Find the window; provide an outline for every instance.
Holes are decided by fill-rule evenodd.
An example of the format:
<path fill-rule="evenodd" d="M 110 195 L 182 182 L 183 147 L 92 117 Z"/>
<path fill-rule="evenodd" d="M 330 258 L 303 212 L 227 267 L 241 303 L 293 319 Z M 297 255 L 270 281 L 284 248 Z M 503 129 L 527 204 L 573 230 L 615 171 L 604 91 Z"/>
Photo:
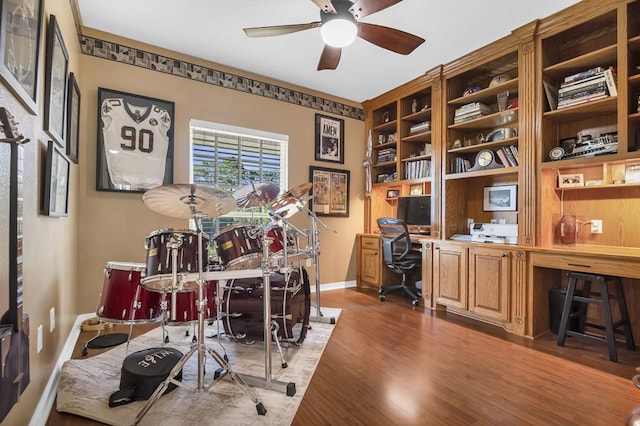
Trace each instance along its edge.
<path fill-rule="evenodd" d="M 191 150 L 191 182 L 210 185 L 231 194 L 247 185 L 268 182 L 276 184 L 281 192 L 287 189 L 287 152 L 288 136 L 208 122 L 192 120 L 190 128 Z M 212 249 L 214 237 L 226 228 L 240 224 L 250 223 L 255 225 L 269 223 L 268 209 L 263 206 L 249 209 L 238 209 L 217 218 L 204 218 L 202 222 L 203 231 L 209 235 Z"/>

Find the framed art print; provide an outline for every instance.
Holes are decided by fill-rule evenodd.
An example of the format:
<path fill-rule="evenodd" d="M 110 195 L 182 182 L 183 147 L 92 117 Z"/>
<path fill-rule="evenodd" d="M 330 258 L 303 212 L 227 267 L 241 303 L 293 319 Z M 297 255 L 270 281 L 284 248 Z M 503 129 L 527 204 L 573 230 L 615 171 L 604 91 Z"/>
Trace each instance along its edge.
<path fill-rule="evenodd" d="M 517 211 L 517 185 L 501 185 L 499 186 L 484 187 L 483 200 L 483 211 Z"/>
<path fill-rule="evenodd" d="M 315 160 L 339 163 L 344 164 L 344 120 L 318 114 L 315 114 Z"/>
<path fill-rule="evenodd" d="M 44 120 L 44 129 L 61 147 L 65 147 L 65 114 L 67 106 L 66 102 L 68 66 L 68 53 L 63 40 L 62 35 L 55 16 L 51 14 L 47 34 L 46 64 L 45 73 L 45 97 Z"/>
<path fill-rule="evenodd" d="M 311 211 L 318 215 L 337 216 L 349 217 L 349 196 L 350 174 L 350 170 L 344 170 L 325 168 L 310 166 L 310 174 L 309 178 L 312 185 L 312 198 L 310 202 L 310 207 Z"/>
<path fill-rule="evenodd" d="M 80 114 L 80 103 L 81 97 L 80 92 L 74 73 L 70 73 L 69 78 L 67 100 L 67 115 L 66 138 L 66 153 L 70 160 L 77 164 L 78 163 L 79 147 L 79 136 Z"/>
<path fill-rule="evenodd" d="M 42 204 L 42 213 L 49 216 L 63 217 L 68 215 L 68 201 L 69 181 L 70 163 L 59 146 L 52 141 L 49 141 L 45 167 L 43 191 Z"/>
<path fill-rule="evenodd" d="M 39 73 L 38 75 L 41 44 L 41 39 L 43 16 L 43 0 L 0 0 L 0 57 L 2 61 L 0 65 L 0 77 L 23 104 L 32 114 L 38 114 Z"/>
<path fill-rule="evenodd" d="M 173 152 L 174 106 L 173 102 L 102 88 L 98 88 L 98 138 L 96 181 L 96 189 L 100 191 L 142 192 L 158 186 L 173 184 Z"/>

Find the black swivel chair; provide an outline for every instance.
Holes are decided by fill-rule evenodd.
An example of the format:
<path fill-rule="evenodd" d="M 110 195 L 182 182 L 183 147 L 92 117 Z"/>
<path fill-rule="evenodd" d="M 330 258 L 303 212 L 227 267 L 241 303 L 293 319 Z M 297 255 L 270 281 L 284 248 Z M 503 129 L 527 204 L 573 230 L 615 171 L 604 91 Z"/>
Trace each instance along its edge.
<path fill-rule="evenodd" d="M 412 299 L 412 304 L 417 307 L 420 302 L 421 292 L 415 285 L 415 281 L 413 278 L 414 273 L 421 270 L 422 255 L 418 252 L 412 252 L 412 246 L 407 226 L 403 220 L 394 218 L 383 217 L 376 219 L 381 232 L 383 251 L 383 257 L 387 266 L 394 272 L 402 275 L 402 281 L 400 285 L 382 285 L 379 291 L 381 301 L 385 301 L 385 295 L 394 291 L 401 291 Z M 407 277 L 412 281 L 408 282 Z"/>

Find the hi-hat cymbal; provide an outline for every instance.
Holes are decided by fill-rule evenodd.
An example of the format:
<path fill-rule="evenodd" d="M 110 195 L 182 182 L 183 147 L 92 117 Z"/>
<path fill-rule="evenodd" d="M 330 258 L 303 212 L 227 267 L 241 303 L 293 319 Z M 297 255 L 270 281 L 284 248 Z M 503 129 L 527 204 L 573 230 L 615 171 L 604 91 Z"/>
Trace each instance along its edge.
<path fill-rule="evenodd" d="M 246 185 L 240 188 L 233 193 L 236 203 L 239 208 L 249 208 L 258 207 L 271 202 L 278 196 L 279 190 L 278 186 L 269 182 L 264 182 L 260 183 Z"/>
<path fill-rule="evenodd" d="M 312 183 L 306 182 L 308 183 L 301 184 L 283 193 L 270 207 L 271 211 L 278 214 L 279 216 L 289 218 L 299 210 L 298 206 L 304 207 L 304 203 L 312 197 L 308 193 L 312 187 Z"/>
<path fill-rule="evenodd" d="M 177 218 L 191 218 L 196 214 L 203 214 L 209 217 L 217 217 L 225 214 L 233 210 L 236 204 L 234 198 L 229 194 L 213 187 L 201 184 L 175 184 L 171 185 L 159 186 L 146 191 L 143 195 L 143 201 L 151 210 L 164 215 Z"/>

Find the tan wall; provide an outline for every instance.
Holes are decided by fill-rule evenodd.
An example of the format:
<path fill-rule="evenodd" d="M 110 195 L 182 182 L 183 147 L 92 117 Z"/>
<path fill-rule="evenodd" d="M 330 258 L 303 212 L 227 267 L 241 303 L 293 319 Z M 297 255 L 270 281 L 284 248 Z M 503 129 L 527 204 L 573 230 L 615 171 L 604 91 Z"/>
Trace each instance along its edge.
<path fill-rule="evenodd" d="M 194 119 L 209 121 L 289 135 L 289 187 L 308 182 L 309 164 L 335 168 L 335 164 L 314 161 L 314 116 L 319 111 L 283 102 L 89 56 L 84 54 L 81 59 L 82 76 L 80 82 L 82 96 L 80 178 L 79 198 L 80 202 L 78 276 L 78 312 L 95 311 L 103 283 L 103 269 L 108 261 L 146 262 L 145 237 L 155 230 L 170 228 L 188 228 L 188 221 L 160 215 L 150 210 L 144 205 L 140 194 L 113 193 L 95 191 L 97 114 L 97 89 L 101 87 L 175 102 L 174 183 L 187 183 L 189 178 L 189 120 Z M 364 122 L 345 117 L 345 164 L 338 167 L 351 170 L 350 218 L 322 218 L 327 225 L 336 230 L 336 234 L 323 230 L 321 234 L 320 283 L 332 283 L 355 279 L 354 237 L 362 228 L 364 174 L 361 162 L 364 155 Z M 108 35 L 87 31 L 87 35 L 219 69 L 223 68 L 190 58 Z M 295 226 L 310 229 L 311 223 L 304 214 L 298 213 L 293 219 Z M 253 77 L 262 81 L 269 81 L 259 77 Z"/>
<path fill-rule="evenodd" d="M 142 202 L 140 194 L 101 192 L 95 191 L 97 116 L 97 88 L 103 87 L 175 102 L 174 183 L 188 182 L 189 159 L 188 120 L 195 118 L 289 135 L 289 181 L 291 187 L 308 181 L 308 165 L 331 167 L 332 163 L 314 162 L 314 110 L 121 64 L 81 54 L 69 1 L 47 0 L 45 6 L 45 30 L 49 14 L 54 14 L 58 20 L 69 55 L 70 70 L 76 74 L 81 90 L 81 131 L 78 165 L 71 164 L 69 217 L 53 218 L 39 214 L 42 174 L 48 137 L 43 130 L 44 76 L 44 36 L 40 64 L 39 113 L 33 116 L 0 82 L 0 103 L 15 115 L 22 131 L 32 141 L 25 145 L 24 174 L 24 304 L 23 311 L 30 316 L 30 384 L 2 424 L 27 424 L 31 418 L 77 315 L 95 311 L 103 283 L 103 270 L 107 261 L 146 262 L 145 237 L 154 230 L 172 227 L 187 228 L 186 221 L 166 217 L 150 211 Z M 326 224 L 336 230 L 335 234 L 321 229 L 320 283 L 331 283 L 355 279 L 354 235 L 362 230 L 363 190 L 364 122 L 345 118 L 346 164 L 336 167 L 351 170 L 350 218 L 322 218 Z M 197 63 L 195 59 L 144 45 L 145 50 Z M 43 350 L 36 354 L 36 337 L 39 324 L 44 328 Z M 300 213 L 292 220 L 297 227 L 310 228 L 310 221 Z M 56 308 L 56 329 L 49 333 L 49 309 Z M 10 183 L 0 174 L 0 188 L 6 192 Z M 4 228 L 8 222 L 5 211 L 0 211 Z M 223 67 L 200 62 L 215 69 L 228 70 Z M 318 94 L 306 89 L 291 87 L 305 93 Z M 9 149 L 5 146 L 0 155 L 8 155 Z M 142 47 L 127 40 L 127 46 Z M 0 281 L 6 281 L 6 270 L 0 277 Z M 357 107 L 361 105 L 334 99 Z M 248 75 L 264 82 L 270 80 Z M 104 39 L 111 36 L 94 33 Z M 3 156 L 1 164 L 9 163 Z M 285 86 L 282 82 L 270 81 Z"/>

